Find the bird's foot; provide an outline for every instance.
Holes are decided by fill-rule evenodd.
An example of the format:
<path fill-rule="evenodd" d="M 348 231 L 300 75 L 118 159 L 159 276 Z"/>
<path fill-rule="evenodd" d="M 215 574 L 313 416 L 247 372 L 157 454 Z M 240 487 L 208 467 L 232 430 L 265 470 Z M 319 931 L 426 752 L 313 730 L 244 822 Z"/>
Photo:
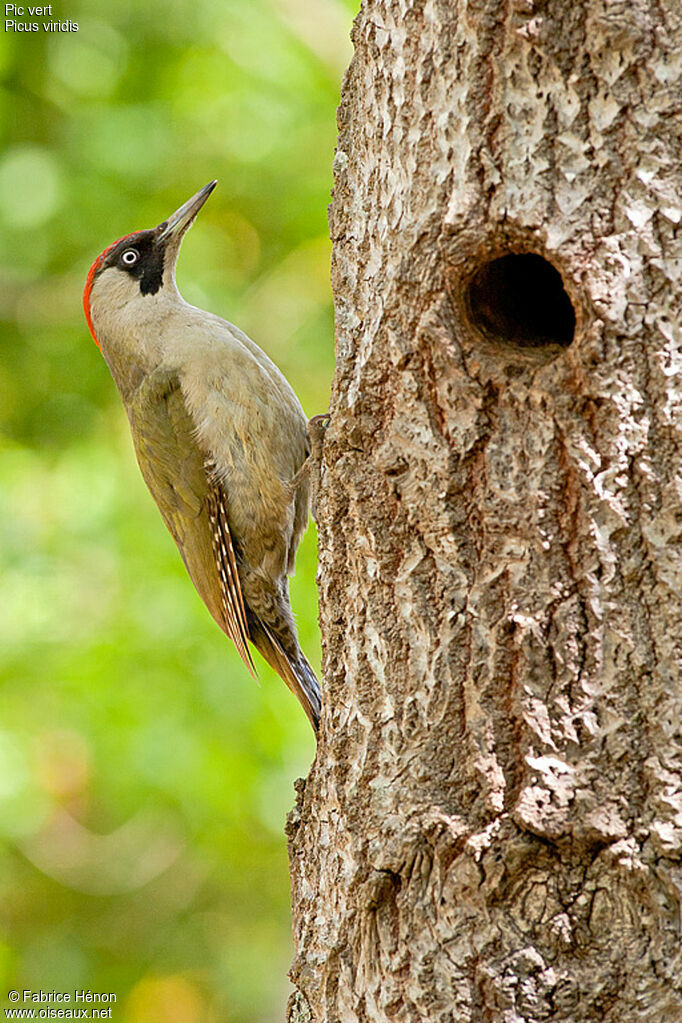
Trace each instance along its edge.
<path fill-rule="evenodd" d="M 320 485 L 323 443 L 326 429 L 330 420 L 330 413 L 324 413 L 313 416 L 308 422 L 307 427 L 310 450 L 308 457 L 291 481 L 292 486 L 296 487 L 306 477 L 310 476 L 312 495 L 312 515 L 316 520 L 317 506 L 317 499 Z"/>
<path fill-rule="evenodd" d="M 308 437 L 310 441 L 311 449 L 310 457 L 318 461 L 321 459 L 322 447 L 325 433 L 331 417 L 330 413 L 325 413 L 316 415 L 309 419 L 307 426 Z"/>
<path fill-rule="evenodd" d="M 311 514 L 317 523 L 317 516 L 318 499 L 321 485 L 323 446 L 324 438 L 331 416 L 329 412 L 313 416 L 308 422 L 308 435 L 311 447 L 310 454 L 307 461 L 311 463 Z"/>

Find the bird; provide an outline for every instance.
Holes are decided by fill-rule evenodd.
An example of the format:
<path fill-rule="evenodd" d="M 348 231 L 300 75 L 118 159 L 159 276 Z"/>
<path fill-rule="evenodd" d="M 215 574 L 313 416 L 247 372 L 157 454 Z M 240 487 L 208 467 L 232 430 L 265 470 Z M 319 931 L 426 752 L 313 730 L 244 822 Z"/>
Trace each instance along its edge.
<path fill-rule="evenodd" d="M 299 644 L 287 587 L 298 545 L 307 526 L 311 500 L 307 420 L 294 390 L 274 362 L 238 327 L 216 315 L 189 304 L 180 295 L 174 275 L 182 239 L 218 182 L 211 181 L 155 228 L 130 233 L 109 245 L 91 264 L 82 300 L 88 327 L 109 368 L 127 413 L 140 472 L 177 546 L 191 580 L 214 620 L 232 641 L 251 675 L 258 676 L 250 647 L 257 649 L 300 701 L 317 736 L 322 702 L 319 683 Z"/>

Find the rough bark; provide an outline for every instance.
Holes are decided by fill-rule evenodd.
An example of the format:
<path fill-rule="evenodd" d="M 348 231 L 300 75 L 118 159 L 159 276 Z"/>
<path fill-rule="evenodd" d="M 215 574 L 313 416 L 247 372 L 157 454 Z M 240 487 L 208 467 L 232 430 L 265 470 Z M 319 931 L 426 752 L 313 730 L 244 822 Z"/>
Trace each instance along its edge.
<path fill-rule="evenodd" d="M 588 0 L 553 4 L 540 0 L 365 0 L 354 27 L 355 54 L 342 89 L 331 223 L 337 327 L 337 368 L 323 460 L 319 509 L 325 704 L 318 757 L 289 822 L 296 956 L 289 1020 L 338 1021 L 670 1021 L 682 1019 L 682 762 L 679 726 L 682 647 L 682 10 L 678 0 Z M 509 253 L 535 253 L 531 261 L 484 265 Z M 556 268 L 575 312 L 575 332 L 560 284 L 542 260 Z"/>

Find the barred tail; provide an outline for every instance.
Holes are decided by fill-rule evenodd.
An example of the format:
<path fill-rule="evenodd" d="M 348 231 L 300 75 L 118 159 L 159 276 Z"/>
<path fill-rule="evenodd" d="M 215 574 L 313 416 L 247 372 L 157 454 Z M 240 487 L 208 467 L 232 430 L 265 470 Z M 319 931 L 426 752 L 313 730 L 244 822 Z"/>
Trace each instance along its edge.
<path fill-rule="evenodd" d="M 303 652 L 297 646 L 295 659 L 288 656 L 280 642 L 269 627 L 261 620 L 252 615 L 249 621 L 249 628 L 251 640 L 269 664 L 280 676 L 291 691 L 297 698 L 305 711 L 316 734 L 318 734 L 321 706 L 321 693 L 319 683 Z"/>
<path fill-rule="evenodd" d="M 302 651 L 299 648 L 299 653 L 295 673 L 305 694 L 309 710 L 305 708 L 316 735 L 318 734 L 321 709 L 321 692 L 319 682 L 314 672 Z"/>

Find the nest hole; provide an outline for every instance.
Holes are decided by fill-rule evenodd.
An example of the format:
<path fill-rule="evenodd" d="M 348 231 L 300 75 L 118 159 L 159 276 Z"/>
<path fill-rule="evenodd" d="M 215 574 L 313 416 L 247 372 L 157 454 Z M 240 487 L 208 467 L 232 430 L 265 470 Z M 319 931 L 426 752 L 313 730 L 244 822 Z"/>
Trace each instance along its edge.
<path fill-rule="evenodd" d="M 468 286 L 467 300 L 470 318 L 474 326 L 492 342 L 524 348 L 536 348 L 555 345 L 566 347 L 573 341 L 576 323 L 575 313 L 570 299 L 564 288 L 561 276 L 554 266 L 540 255 L 528 253 L 512 253 L 485 263 L 475 272 Z"/>

